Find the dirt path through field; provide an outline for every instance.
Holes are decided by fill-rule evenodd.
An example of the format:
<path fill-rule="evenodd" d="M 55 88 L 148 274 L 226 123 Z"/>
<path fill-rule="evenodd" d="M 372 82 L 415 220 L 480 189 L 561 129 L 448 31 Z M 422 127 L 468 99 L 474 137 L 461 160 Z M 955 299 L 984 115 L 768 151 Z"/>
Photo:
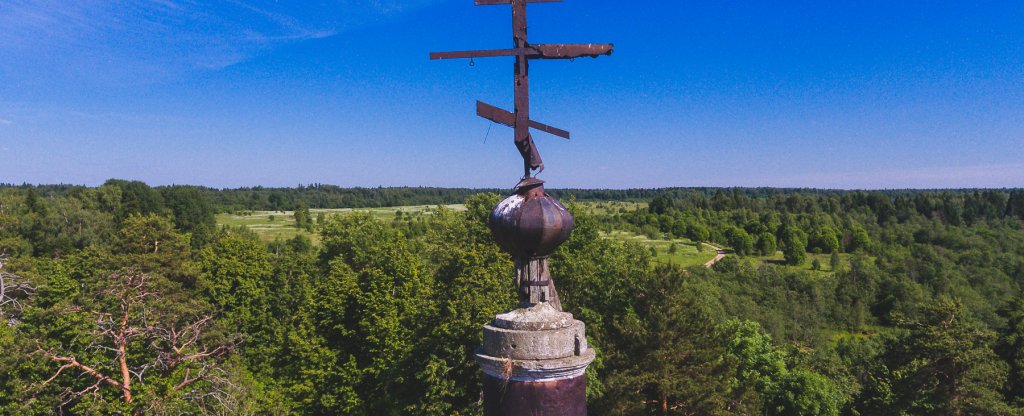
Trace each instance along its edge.
<path fill-rule="evenodd" d="M 715 250 L 716 250 L 717 254 L 714 258 L 705 263 L 705 267 L 709 268 L 722 259 L 726 256 L 726 252 L 722 248 L 712 245 L 708 243 L 699 243 L 710 247 Z"/>

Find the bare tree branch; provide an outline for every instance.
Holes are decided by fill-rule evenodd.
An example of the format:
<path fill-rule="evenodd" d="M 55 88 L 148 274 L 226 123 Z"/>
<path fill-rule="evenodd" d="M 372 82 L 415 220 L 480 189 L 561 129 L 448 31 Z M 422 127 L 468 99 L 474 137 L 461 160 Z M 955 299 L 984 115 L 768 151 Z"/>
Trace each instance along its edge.
<path fill-rule="evenodd" d="M 43 351 L 44 355 L 52 361 L 64 363 L 58 370 L 56 374 L 43 382 L 44 385 L 54 380 L 65 368 L 75 368 L 81 370 L 85 373 L 97 379 L 99 383 L 105 383 L 120 390 L 125 390 L 125 386 L 95 369 L 81 363 L 74 357 L 60 356 L 47 351 Z"/>
<path fill-rule="evenodd" d="M 142 385 L 146 379 L 145 373 L 148 369 L 156 367 L 162 376 L 167 377 L 182 370 L 183 374 L 162 396 L 149 403 L 150 411 L 177 394 L 188 400 L 203 400 L 207 398 L 226 404 L 229 388 L 241 389 L 228 382 L 219 366 L 225 358 L 235 351 L 242 341 L 239 336 L 208 346 L 204 341 L 204 332 L 213 322 L 213 315 L 205 315 L 193 320 L 178 324 L 161 325 L 159 321 L 150 321 L 145 299 L 159 295 L 146 287 L 150 275 L 130 271 L 123 274 L 113 274 L 109 276 L 115 285 L 102 292 L 116 300 L 113 312 L 85 310 L 77 306 L 66 308 L 67 312 L 87 314 L 94 317 L 96 341 L 85 348 L 98 351 L 113 358 L 115 376 L 83 363 L 70 354 L 59 354 L 39 348 L 49 360 L 62 364 L 55 373 L 41 384 L 48 385 L 70 369 L 82 370 L 82 374 L 96 379 L 96 383 L 83 390 L 67 390 L 61 395 L 66 401 L 62 406 L 88 394 L 99 394 L 100 387 L 105 386 L 117 389 L 125 403 L 133 403 L 133 379 Z M 153 361 L 144 363 L 129 362 L 129 348 L 137 344 L 130 341 L 140 338 L 147 340 L 145 345 L 156 353 Z M 202 394 L 193 391 L 193 385 L 210 380 L 202 386 Z M 169 322 L 180 322 L 178 317 L 170 317 Z"/>

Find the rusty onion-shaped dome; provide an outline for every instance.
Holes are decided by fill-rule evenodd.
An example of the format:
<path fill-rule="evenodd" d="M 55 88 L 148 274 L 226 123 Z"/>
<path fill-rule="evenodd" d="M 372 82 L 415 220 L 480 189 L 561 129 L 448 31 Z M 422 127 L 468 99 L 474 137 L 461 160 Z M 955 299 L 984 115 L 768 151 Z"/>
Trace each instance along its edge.
<path fill-rule="evenodd" d="M 501 248 L 514 256 L 546 257 L 569 238 L 574 227 L 573 217 L 558 200 L 544 193 L 543 181 L 528 177 L 517 185 L 515 194 L 498 203 L 490 217 L 490 226 L 493 236 Z"/>

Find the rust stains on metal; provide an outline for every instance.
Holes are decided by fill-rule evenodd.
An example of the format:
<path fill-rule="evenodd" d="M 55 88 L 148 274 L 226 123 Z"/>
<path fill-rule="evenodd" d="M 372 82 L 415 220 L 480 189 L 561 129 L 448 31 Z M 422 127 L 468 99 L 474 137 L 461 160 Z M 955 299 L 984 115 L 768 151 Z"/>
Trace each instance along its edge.
<path fill-rule="evenodd" d="M 515 194 L 502 201 L 492 212 L 490 219 L 490 226 L 496 242 L 507 252 L 517 257 L 537 258 L 549 256 L 557 247 L 569 238 L 574 227 L 573 217 L 558 201 L 544 192 L 543 182 L 531 177 L 521 182 Z"/>
<path fill-rule="evenodd" d="M 484 398 L 484 414 L 490 416 L 519 416 L 523 415 L 540 416 L 583 416 L 587 414 L 586 401 L 577 399 L 585 396 L 586 388 L 586 376 L 584 375 L 575 378 L 543 382 L 519 382 L 502 380 L 485 374 L 483 378 Z"/>
<path fill-rule="evenodd" d="M 447 52 L 434 52 L 429 55 L 432 60 L 462 59 L 470 58 L 514 56 L 523 55 L 530 59 L 572 59 L 584 57 L 595 58 L 599 56 L 611 55 L 613 48 L 613 44 L 533 44 L 524 48 L 485 50 L 457 51 Z"/>
<path fill-rule="evenodd" d="M 524 178 L 530 178 L 534 170 L 538 173 L 544 170 L 544 163 L 528 129 L 532 128 L 565 138 L 570 135 L 567 131 L 530 120 L 529 81 L 529 61 L 533 59 L 572 59 L 582 57 L 595 57 L 611 54 L 614 48 L 613 44 L 532 44 L 528 42 L 526 8 L 527 3 L 548 2 L 557 2 L 561 0 L 476 0 L 475 5 L 511 5 L 512 10 L 513 48 L 504 49 L 448 52 L 435 52 L 430 54 L 430 59 L 456 59 L 510 56 L 515 57 L 514 84 L 514 111 L 510 112 L 478 102 L 477 113 L 482 117 L 514 128 L 514 142 L 523 159 L 524 167 Z"/>
<path fill-rule="evenodd" d="M 537 58 L 550 59 L 573 59 L 583 57 L 589 57 L 594 58 L 604 55 L 611 55 L 614 46 L 611 44 L 533 44 L 529 48 L 537 51 L 537 55 L 528 57 L 533 59 Z"/>
<path fill-rule="evenodd" d="M 561 310 L 561 303 L 547 264 L 547 258 L 555 249 L 569 238 L 574 228 L 574 218 L 558 200 L 545 193 L 542 180 L 534 178 L 523 179 L 517 186 L 516 193 L 501 201 L 492 212 L 488 222 L 495 240 L 502 249 L 512 255 L 516 268 L 515 286 L 520 306 L 527 306 L 542 302 L 550 302 L 557 310 Z"/>

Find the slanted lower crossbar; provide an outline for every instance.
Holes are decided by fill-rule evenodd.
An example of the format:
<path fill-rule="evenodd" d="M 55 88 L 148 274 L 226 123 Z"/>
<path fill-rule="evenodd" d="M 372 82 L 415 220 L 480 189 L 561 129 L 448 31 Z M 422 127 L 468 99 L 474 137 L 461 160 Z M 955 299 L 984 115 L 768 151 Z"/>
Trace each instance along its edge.
<path fill-rule="evenodd" d="M 515 127 L 515 115 L 510 112 L 494 106 L 478 101 L 477 102 L 477 115 L 488 120 L 511 127 Z M 538 122 L 530 119 L 528 127 L 538 130 L 566 139 L 570 139 L 570 132 Z"/>

